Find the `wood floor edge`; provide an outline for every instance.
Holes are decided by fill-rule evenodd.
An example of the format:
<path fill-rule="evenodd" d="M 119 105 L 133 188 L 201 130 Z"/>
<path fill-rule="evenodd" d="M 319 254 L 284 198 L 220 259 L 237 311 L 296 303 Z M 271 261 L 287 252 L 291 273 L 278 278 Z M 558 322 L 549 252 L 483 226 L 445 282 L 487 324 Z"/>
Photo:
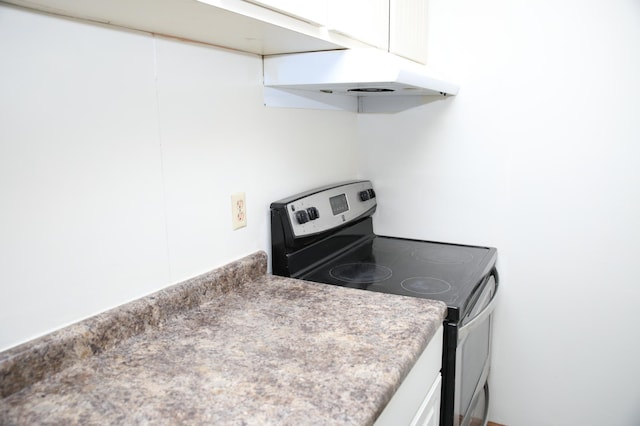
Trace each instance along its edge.
<path fill-rule="evenodd" d="M 500 423 L 490 422 L 490 420 L 487 424 L 487 426 L 504 426 L 506 425 L 498 424 Z"/>

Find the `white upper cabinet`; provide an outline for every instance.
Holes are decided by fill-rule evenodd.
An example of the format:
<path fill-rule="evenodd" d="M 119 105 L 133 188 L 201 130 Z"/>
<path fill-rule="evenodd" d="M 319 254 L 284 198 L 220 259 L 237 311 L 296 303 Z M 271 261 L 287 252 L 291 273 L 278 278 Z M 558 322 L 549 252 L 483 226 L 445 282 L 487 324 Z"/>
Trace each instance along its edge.
<path fill-rule="evenodd" d="M 328 0 L 246 0 L 252 3 L 257 4 L 277 11 L 306 21 L 318 25 L 327 25 Z"/>
<path fill-rule="evenodd" d="M 397 55 L 425 64 L 427 60 L 427 38 L 428 30 L 427 23 L 428 17 L 427 0 L 390 0 L 390 18 L 389 51 Z"/>
<path fill-rule="evenodd" d="M 389 44 L 389 0 L 328 0 L 328 26 L 329 30 L 343 34 L 381 49 L 388 50 Z"/>
<path fill-rule="evenodd" d="M 427 12 L 428 0 L 328 0 L 328 29 L 392 53 L 420 63 L 426 63 L 427 49 Z"/>
<path fill-rule="evenodd" d="M 55 14 L 191 40 L 263 55 L 364 47 L 375 47 L 423 63 L 426 56 L 426 0 L 81 0 L 1 0 L 6 2 Z"/>
<path fill-rule="evenodd" d="M 340 34 L 375 47 L 421 63 L 426 63 L 427 47 L 427 0 L 247 0 L 250 2 L 320 26 L 326 26 L 329 31 Z"/>
<path fill-rule="evenodd" d="M 112 25 L 195 41 L 262 55 L 366 47 L 366 44 L 338 33 L 327 31 L 326 26 L 308 22 L 322 20 L 322 7 L 316 8 L 314 0 L 260 0 L 265 6 L 243 0 L 0 0 L 20 6 L 99 23 Z M 286 13 L 274 9 L 282 10 L 289 7 L 293 8 Z"/>

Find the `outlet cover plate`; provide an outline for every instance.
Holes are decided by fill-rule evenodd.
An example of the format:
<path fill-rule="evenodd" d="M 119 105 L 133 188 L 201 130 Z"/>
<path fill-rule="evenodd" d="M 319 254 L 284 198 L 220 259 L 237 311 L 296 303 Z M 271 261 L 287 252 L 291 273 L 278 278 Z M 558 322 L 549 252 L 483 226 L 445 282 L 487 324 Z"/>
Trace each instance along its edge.
<path fill-rule="evenodd" d="M 232 219 L 232 228 L 235 230 L 247 226 L 246 199 L 245 192 L 239 192 L 231 195 Z"/>

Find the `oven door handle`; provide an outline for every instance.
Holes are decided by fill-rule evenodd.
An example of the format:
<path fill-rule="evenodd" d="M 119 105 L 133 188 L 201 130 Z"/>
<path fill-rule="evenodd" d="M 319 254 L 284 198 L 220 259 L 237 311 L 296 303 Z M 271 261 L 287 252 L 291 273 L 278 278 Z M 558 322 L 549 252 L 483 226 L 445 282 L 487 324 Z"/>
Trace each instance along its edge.
<path fill-rule="evenodd" d="M 458 343 L 463 342 L 466 338 L 473 330 L 479 326 L 491 315 L 494 310 L 497 303 L 498 283 L 497 272 L 494 268 L 491 275 L 495 281 L 495 291 L 490 301 L 484 309 L 466 325 L 462 327 L 458 330 Z"/>

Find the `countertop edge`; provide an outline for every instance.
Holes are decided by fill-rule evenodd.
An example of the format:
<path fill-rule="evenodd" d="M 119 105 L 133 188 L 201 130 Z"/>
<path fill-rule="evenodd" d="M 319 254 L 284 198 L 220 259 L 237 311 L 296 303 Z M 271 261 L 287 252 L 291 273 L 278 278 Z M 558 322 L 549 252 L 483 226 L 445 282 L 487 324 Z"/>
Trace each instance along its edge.
<path fill-rule="evenodd" d="M 163 327 L 164 323 L 184 311 L 194 308 L 218 295 L 226 293 L 265 274 L 267 269 L 267 254 L 263 251 L 259 251 L 203 274 L 160 290 L 147 296 L 132 301 L 9 349 L 0 353 L 0 398 L 4 398 L 46 377 L 61 371 L 80 361 L 114 347 L 132 337 L 147 331 Z"/>

